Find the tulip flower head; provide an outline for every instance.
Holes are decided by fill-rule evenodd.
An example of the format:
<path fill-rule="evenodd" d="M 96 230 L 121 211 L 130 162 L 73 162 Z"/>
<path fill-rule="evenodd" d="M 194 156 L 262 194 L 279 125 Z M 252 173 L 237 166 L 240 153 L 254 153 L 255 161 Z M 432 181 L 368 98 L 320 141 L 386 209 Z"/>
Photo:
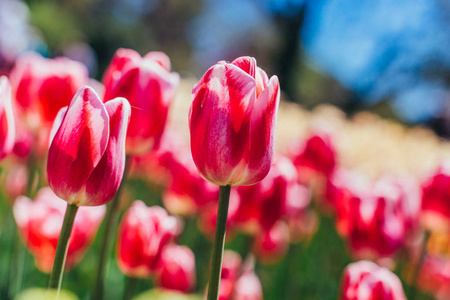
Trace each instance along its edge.
<path fill-rule="evenodd" d="M 274 75 L 269 79 L 266 73 L 256 65 L 256 60 L 251 57 L 241 57 L 230 63 L 220 61 L 208 70 L 193 89 L 192 94 L 193 99 L 189 114 L 189 120 L 192 156 L 201 176 L 207 180 L 219 186 L 230 186 L 251 185 L 262 180 L 268 173 L 272 162 L 274 151 L 274 139 L 276 119 L 280 95 L 278 78 Z"/>
<path fill-rule="evenodd" d="M 401 282 L 397 276 L 386 268 L 381 267 L 370 261 L 360 261 L 346 266 L 341 282 L 341 291 L 339 299 L 342 300 L 374 300 L 378 299 L 389 300 L 406 300 L 406 299 Z"/>
<path fill-rule="evenodd" d="M 105 87 L 105 95 L 104 100 L 107 101 L 116 97 L 123 97 L 129 100 L 132 109 L 133 117 L 131 118 L 127 135 L 126 148 L 127 154 L 138 155 L 142 155 L 150 150 L 158 147 L 167 119 L 169 107 L 176 94 L 179 83 L 179 74 L 170 71 L 171 66 L 169 57 L 162 52 L 149 52 L 142 58 L 136 51 L 129 49 L 119 49 L 116 53 L 105 73 L 103 80 Z"/>
<path fill-rule="evenodd" d="M 13 88 L 13 94 L 19 109 L 19 113 L 23 118 L 29 129 L 33 130 L 50 127 L 58 111 L 63 107 L 69 104 L 76 91 L 89 82 L 88 70 L 83 64 L 69 59 L 65 57 L 59 57 L 52 59 L 44 58 L 38 54 L 34 53 L 29 53 L 20 57 L 11 73 L 11 80 Z"/>
<path fill-rule="evenodd" d="M 19 229 L 20 235 L 29 251 L 33 254 L 37 267 L 44 272 L 49 273 L 52 269 L 56 248 L 62 225 L 66 207 L 62 199 L 56 196 L 50 188 L 44 187 L 38 193 L 34 201 L 24 196 L 19 196 L 16 200 L 13 207 L 14 216 Z M 106 206 L 99 206 L 90 208 L 83 207 L 79 209 L 75 219 L 71 237 L 70 237 L 66 262 L 66 269 L 71 269 L 81 260 L 84 254 L 94 239 L 98 228 L 106 212 Z"/>
<path fill-rule="evenodd" d="M 15 133 L 14 116 L 12 109 L 11 96 L 11 87 L 8 78 L 5 76 L 0 76 L 0 135 L 0 159 L 1 159 L 8 155 L 13 149 L 15 137 Z"/>
<path fill-rule="evenodd" d="M 190 292 L 194 287 L 196 281 L 195 264 L 195 257 L 193 252 L 188 247 L 171 244 L 163 248 L 159 262 L 159 266 L 157 276 L 158 285 L 165 289 L 174 290 L 186 293 Z"/>
<path fill-rule="evenodd" d="M 65 113 L 61 111 L 56 119 L 52 130 L 55 134 L 51 141 L 48 158 L 47 171 L 50 186 L 56 194 L 70 204 L 94 206 L 104 204 L 111 200 L 118 188 L 122 179 L 125 165 L 125 144 L 126 132 L 131 110 L 128 101 L 123 98 L 115 98 L 104 105 L 92 88 L 85 86 L 77 91 Z"/>
<path fill-rule="evenodd" d="M 422 200 L 422 204 L 421 221 L 425 227 L 429 230 L 446 231 L 450 231 L 450 190 L 448 187 L 450 183 L 450 169 L 448 163 L 443 163 L 433 175 L 432 177 L 426 179 L 422 186 L 423 191 Z"/>
<path fill-rule="evenodd" d="M 180 226 L 178 221 L 175 217 L 169 216 L 165 210 L 161 207 L 156 206 L 148 207 L 142 201 L 136 200 L 127 211 L 119 227 L 117 242 L 117 259 L 118 265 L 121 271 L 128 276 L 142 278 L 149 277 L 155 274 L 158 266 L 158 262 L 164 247 L 169 244 L 180 231 Z"/>

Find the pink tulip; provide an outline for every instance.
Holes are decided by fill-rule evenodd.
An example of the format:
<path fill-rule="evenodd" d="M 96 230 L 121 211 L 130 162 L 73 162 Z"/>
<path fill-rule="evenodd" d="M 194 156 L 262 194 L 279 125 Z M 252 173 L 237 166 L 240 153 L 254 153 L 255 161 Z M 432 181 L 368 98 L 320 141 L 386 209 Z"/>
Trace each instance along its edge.
<path fill-rule="evenodd" d="M 219 187 L 204 180 L 200 175 L 193 161 L 188 145 L 181 144 L 178 142 L 184 138 L 179 135 L 173 133 L 168 135 L 177 143 L 177 145 L 165 143 L 166 138 L 164 139 L 158 152 L 159 163 L 168 170 L 168 179 L 166 183 L 166 188 L 162 196 L 164 205 L 168 211 L 176 215 L 193 216 L 197 214 L 211 204 L 216 204 L 219 197 Z M 165 135 L 171 132 L 166 131 Z"/>
<path fill-rule="evenodd" d="M 334 171 L 336 164 L 336 151 L 330 135 L 324 132 L 315 132 L 303 143 L 296 146 L 292 151 L 292 157 L 294 165 L 298 168 L 300 179 L 302 183 L 310 183 L 312 179 L 318 176 L 328 177 Z"/>
<path fill-rule="evenodd" d="M 148 207 L 141 201 L 136 200 L 128 210 L 122 220 L 119 228 L 117 240 L 117 259 L 118 265 L 122 272 L 127 275 L 133 277 L 149 277 L 155 274 L 159 258 L 160 258 L 162 249 L 172 241 L 180 232 L 180 226 L 176 218 L 168 215 L 164 209 L 158 206 Z"/>
<path fill-rule="evenodd" d="M 256 274 L 255 274 L 253 270 L 249 270 L 251 271 L 246 271 L 240 276 L 235 285 L 235 290 L 233 300 L 262 300 L 263 298 L 262 286 L 260 281 Z"/>
<path fill-rule="evenodd" d="M 347 196 L 340 198 L 336 204 L 337 216 L 337 225 L 339 233 L 348 239 L 350 251 L 359 258 L 375 259 L 392 255 L 398 250 L 406 245 L 417 229 L 420 204 L 420 194 L 415 186 L 414 182 L 402 181 L 389 177 L 384 177 L 377 181 L 373 186 L 369 186 L 365 189 L 358 192 L 354 189 L 350 188 L 344 191 Z"/>
<path fill-rule="evenodd" d="M 419 289 L 432 295 L 439 300 L 445 300 L 450 298 L 450 258 L 443 256 L 426 256 L 423 263 L 418 275 L 417 284 Z"/>
<path fill-rule="evenodd" d="M 233 225 L 251 234 L 269 230 L 278 220 L 287 214 L 286 207 L 289 201 L 294 201 L 301 196 L 299 189 L 297 170 L 288 158 L 277 155 L 271 169 L 266 177 L 260 182 L 252 186 L 244 186 L 236 188 L 240 199 L 240 205 L 236 215 L 233 221 Z"/>
<path fill-rule="evenodd" d="M 50 128 L 58 111 L 63 107 L 68 105 L 77 90 L 84 85 L 88 83 L 89 78 L 87 68 L 82 64 L 64 57 L 60 57 L 53 59 L 46 59 L 35 53 L 30 53 L 20 57 L 11 73 L 11 81 L 13 88 L 13 94 L 19 110 L 19 114 L 31 130 L 39 130 L 43 127 Z"/>
<path fill-rule="evenodd" d="M 163 288 L 187 293 L 193 290 L 196 281 L 195 264 L 195 257 L 193 252 L 188 247 L 172 244 L 165 246 L 162 250 L 157 273 L 157 277 L 158 285 Z"/>
<path fill-rule="evenodd" d="M 262 288 L 260 281 L 253 269 L 254 265 L 254 261 L 245 261 L 242 263 L 241 257 L 235 252 L 228 250 L 224 252 L 223 260 L 219 291 L 219 300 L 259 300 L 263 299 Z"/>
<path fill-rule="evenodd" d="M 8 78 L 5 76 L 0 76 L 0 125 L 1 123 L 0 132 L 0 159 L 4 158 L 7 155 L 12 152 L 14 144 L 15 136 L 14 114 L 13 113 L 11 99 L 11 87 Z"/>
<path fill-rule="evenodd" d="M 225 250 L 223 256 L 223 260 L 221 276 L 219 290 L 219 300 L 231 300 L 234 293 L 235 288 L 235 284 L 238 278 L 240 270 L 241 264 L 241 257 L 235 252 L 229 250 Z"/>
<path fill-rule="evenodd" d="M 119 49 L 116 53 L 105 73 L 103 80 L 105 87 L 105 95 L 104 100 L 107 101 L 116 97 L 125 97 L 131 104 L 133 116 L 130 122 L 127 134 L 126 148 L 128 154 L 138 155 L 142 155 L 153 148 L 157 148 L 159 144 L 161 136 L 164 130 L 170 104 L 174 98 L 179 84 L 179 75 L 174 72 L 170 73 L 170 61 L 166 54 L 159 52 L 149 52 L 143 57 L 133 50 L 129 49 Z"/>
<path fill-rule="evenodd" d="M 221 186 L 232 185 L 230 186 L 251 185 L 262 180 L 267 174 L 271 166 L 274 150 L 274 140 L 275 128 L 279 99 L 279 85 L 277 76 L 272 76 L 269 81 L 267 74 L 256 65 L 256 59 L 249 57 L 241 57 L 230 63 L 220 61 L 208 70 L 194 88 L 192 92 L 193 99 L 189 114 L 189 120 L 192 156 L 201 176 L 214 184 Z"/>
<path fill-rule="evenodd" d="M 123 98 L 118 98 L 103 104 L 92 88 L 85 86 L 78 90 L 67 109 L 65 114 L 63 110 L 56 119 L 52 132 L 56 132 L 52 139 L 49 151 L 47 169 L 48 179 L 50 186 L 57 195 L 66 200 L 69 204 L 94 206 L 104 204 L 111 200 L 119 186 L 123 175 L 125 163 L 125 142 L 127 125 L 130 117 L 130 107 L 128 101 Z"/>
<path fill-rule="evenodd" d="M 447 163 L 443 163 L 435 173 L 430 177 L 426 179 L 422 185 L 423 192 L 422 201 L 422 213 L 421 217 L 423 225 L 429 230 L 436 230 L 443 231 L 441 230 L 449 231 L 450 229 L 450 169 Z"/>
<path fill-rule="evenodd" d="M 34 256 L 37 267 L 44 272 L 49 273 L 52 269 L 56 248 L 62 225 L 66 208 L 63 200 L 56 196 L 49 187 L 45 187 L 39 191 L 34 201 L 24 196 L 19 196 L 16 200 L 13 207 L 14 216 L 22 239 L 28 249 Z M 79 209 L 75 219 L 69 243 L 66 264 L 66 270 L 74 267 L 82 258 L 95 237 L 98 228 L 105 214 L 106 210 L 106 206 L 100 206 L 96 207 L 83 207 Z"/>
<path fill-rule="evenodd" d="M 256 236 L 253 243 L 252 252 L 255 254 L 257 261 L 262 262 L 268 264 L 273 264 L 277 262 L 283 258 L 287 251 L 289 247 L 289 229 L 287 225 L 283 220 L 279 220 L 269 229 Z"/>
<path fill-rule="evenodd" d="M 406 300 L 406 299 L 401 282 L 397 276 L 386 268 L 381 267 L 370 261 L 358 261 L 347 266 L 341 280 L 341 291 L 339 299 L 342 300 L 377 300 L 381 299 L 386 300 Z"/>

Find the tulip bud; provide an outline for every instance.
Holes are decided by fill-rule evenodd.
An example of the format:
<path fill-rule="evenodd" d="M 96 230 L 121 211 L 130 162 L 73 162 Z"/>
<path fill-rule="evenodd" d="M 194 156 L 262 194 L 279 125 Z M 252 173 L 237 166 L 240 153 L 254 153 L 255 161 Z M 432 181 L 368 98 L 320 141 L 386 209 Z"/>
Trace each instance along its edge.
<path fill-rule="evenodd" d="M 384 267 L 380 267 L 374 263 L 369 261 L 360 261 L 346 266 L 341 282 L 340 300 L 360 300 L 373 299 L 396 300 L 406 300 L 406 299 L 401 282 L 396 275 Z"/>
<path fill-rule="evenodd" d="M 158 274 L 157 275 L 159 286 L 166 289 L 175 290 L 185 293 L 191 292 L 195 284 L 196 273 L 195 272 L 195 257 L 193 252 L 188 247 L 172 244 L 163 248 L 159 262 Z"/>
<path fill-rule="evenodd" d="M 0 76 L 0 124 L 2 124 L 0 131 L 0 160 L 12 152 L 14 146 L 15 136 L 14 114 L 13 113 L 11 99 L 11 87 L 8 78 L 5 76 Z"/>
<path fill-rule="evenodd" d="M 178 235 L 180 231 L 180 226 L 176 218 L 168 215 L 166 211 L 162 208 L 157 206 L 147 207 L 142 201 L 136 200 L 131 206 L 126 213 L 119 227 L 117 242 L 117 259 L 118 265 L 122 272 L 127 275 L 133 277 L 149 277 L 154 274 L 163 248 L 172 241 L 174 237 Z"/>
<path fill-rule="evenodd" d="M 280 95 L 278 79 L 275 75 L 269 79 L 264 71 L 256 66 L 256 59 L 249 57 L 240 57 L 231 63 L 219 62 L 208 70 L 193 89 L 192 94 L 193 99 L 189 114 L 189 120 L 191 143 L 191 150 L 194 161 L 202 177 L 219 186 L 227 186 L 252 185 L 262 180 L 267 174 L 271 166 L 274 150 L 274 139 L 276 119 Z"/>
<path fill-rule="evenodd" d="M 36 264 L 39 269 L 44 272 L 49 273 L 52 269 L 55 253 L 65 213 L 66 206 L 62 200 L 54 194 L 50 188 L 46 187 L 39 191 L 34 201 L 24 196 L 19 196 L 16 200 L 13 207 L 14 217 L 19 228 L 20 235 L 27 249 L 34 255 Z M 74 223 L 69 243 L 65 268 L 70 270 L 81 260 L 84 254 L 94 239 L 98 228 L 106 212 L 106 206 L 100 206 L 96 207 L 83 207 L 78 210 Z"/>
<path fill-rule="evenodd" d="M 78 90 L 71 102 L 65 114 L 61 113 L 55 120 L 54 126 L 59 130 L 51 130 L 56 134 L 52 139 L 49 151 L 47 169 L 48 179 L 50 186 L 57 195 L 66 200 L 69 204 L 94 206 L 104 204 L 111 200 L 119 186 L 123 175 L 125 164 L 125 142 L 127 126 L 130 115 L 130 107 L 128 101 L 123 98 L 118 98 L 103 104 L 92 88 L 85 86 Z"/>
<path fill-rule="evenodd" d="M 130 49 L 118 49 L 110 65 L 105 73 L 103 80 L 105 87 L 105 95 L 104 100 L 107 101 L 116 97 L 123 97 L 129 100 L 132 110 L 133 116 L 130 122 L 127 134 L 126 149 L 128 154 L 138 155 L 142 155 L 150 150 L 159 146 L 160 139 L 165 127 L 169 106 L 175 96 L 179 81 L 179 74 L 170 71 L 170 61 L 166 54 L 159 52 L 150 52 L 142 58 L 138 53 Z"/>

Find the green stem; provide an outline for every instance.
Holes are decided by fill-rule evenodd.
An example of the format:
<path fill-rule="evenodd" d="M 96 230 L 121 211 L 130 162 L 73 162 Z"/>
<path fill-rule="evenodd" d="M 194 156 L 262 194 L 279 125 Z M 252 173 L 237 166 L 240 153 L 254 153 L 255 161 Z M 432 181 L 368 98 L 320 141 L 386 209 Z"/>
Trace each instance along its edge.
<path fill-rule="evenodd" d="M 228 211 L 229 201 L 231 186 L 220 186 L 219 202 L 218 207 L 216 228 L 215 232 L 211 262 L 210 280 L 209 283 L 207 300 L 217 300 L 218 298 L 222 264 L 225 240 L 226 230 Z"/>
<path fill-rule="evenodd" d="M 123 296 L 123 300 L 130 300 L 132 297 L 137 284 L 138 279 L 134 277 L 128 277 L 127 275 L 126 279 L 126 283 L 124 292 Z"/>
<path fill-rule="evenodd" d="M 409 298 L 410 300 L 414 300 L 417 296 L 418 293 L 417 284 L 418 275 L 423 264 L 425 259 L 427 246 L 431 233 L 429 230 L 425 230 L 424 237 L 421 247 L 419 259 L 416 266 L 414 270 L 413 279 L 412 277 L 411 286 L 412 290 Z"/>
<path fill-rule="evenodd" d="M 131 163 L 131 156 L 127 156 L 126 159 L 124 174 L 120 185 L 117 192 L 112 200 L 109 205 L 110 205 L 109 210 L 107 214 L 105 223 L 103 239 L 101 242 L 101 249 L 99 255 L 99 262 L 97 268 L 97 273 L 95 287 L 93 294 L 92 299 L 98 300 L 102 300 L 104 296 L 104 291 L 105 279 L 107 271 L 107 267 L 109 260 L 112 247 L 117 228 L 119 213 L 120 200 L 124 184 L 128 175 Z"/>
<path fill-rule="evenodd" d="M 58 295 L 60 290 L 63 274 L 67 253 L 69 241 L 74 221 L 78 208 L 79 207 L 73 204 L 68 204 L 63 223 L 60 235 L 58 241 L 54 261 L 51 276 L 50 274 L 49 289 L 58 289 Z"/>

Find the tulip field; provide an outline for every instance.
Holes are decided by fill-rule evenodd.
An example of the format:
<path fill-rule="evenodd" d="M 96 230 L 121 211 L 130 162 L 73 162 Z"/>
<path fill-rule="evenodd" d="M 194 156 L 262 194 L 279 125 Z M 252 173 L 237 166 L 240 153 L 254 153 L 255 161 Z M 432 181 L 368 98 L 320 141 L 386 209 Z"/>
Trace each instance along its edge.
<path fill-rule="evenodd" d="M 172 69 L 169 55 L 156 51 L 141 54 L 134 50 L 122 48 L 116 51 L 100 82 L 90 78 L 84 65 L 64 57 L 49 59 L 32 52 L 20 56 L 9 73 L 0 77 L 0 163 L 0 299 L 10 300 L 35 299 L 137 299 L 279 300 L 290 299 L 389 300 L 450 299 L 450 145 L 425 128 L 405 126 L 367 112 L 348 116 L 336 107 L 323 105 L 309 111 L 287 100 L 276 74 L 267 74 L 253 57 L 241 56 L 230 62 L 221 61 L 206 70 L 201 78 L 180 75 Z"/>

